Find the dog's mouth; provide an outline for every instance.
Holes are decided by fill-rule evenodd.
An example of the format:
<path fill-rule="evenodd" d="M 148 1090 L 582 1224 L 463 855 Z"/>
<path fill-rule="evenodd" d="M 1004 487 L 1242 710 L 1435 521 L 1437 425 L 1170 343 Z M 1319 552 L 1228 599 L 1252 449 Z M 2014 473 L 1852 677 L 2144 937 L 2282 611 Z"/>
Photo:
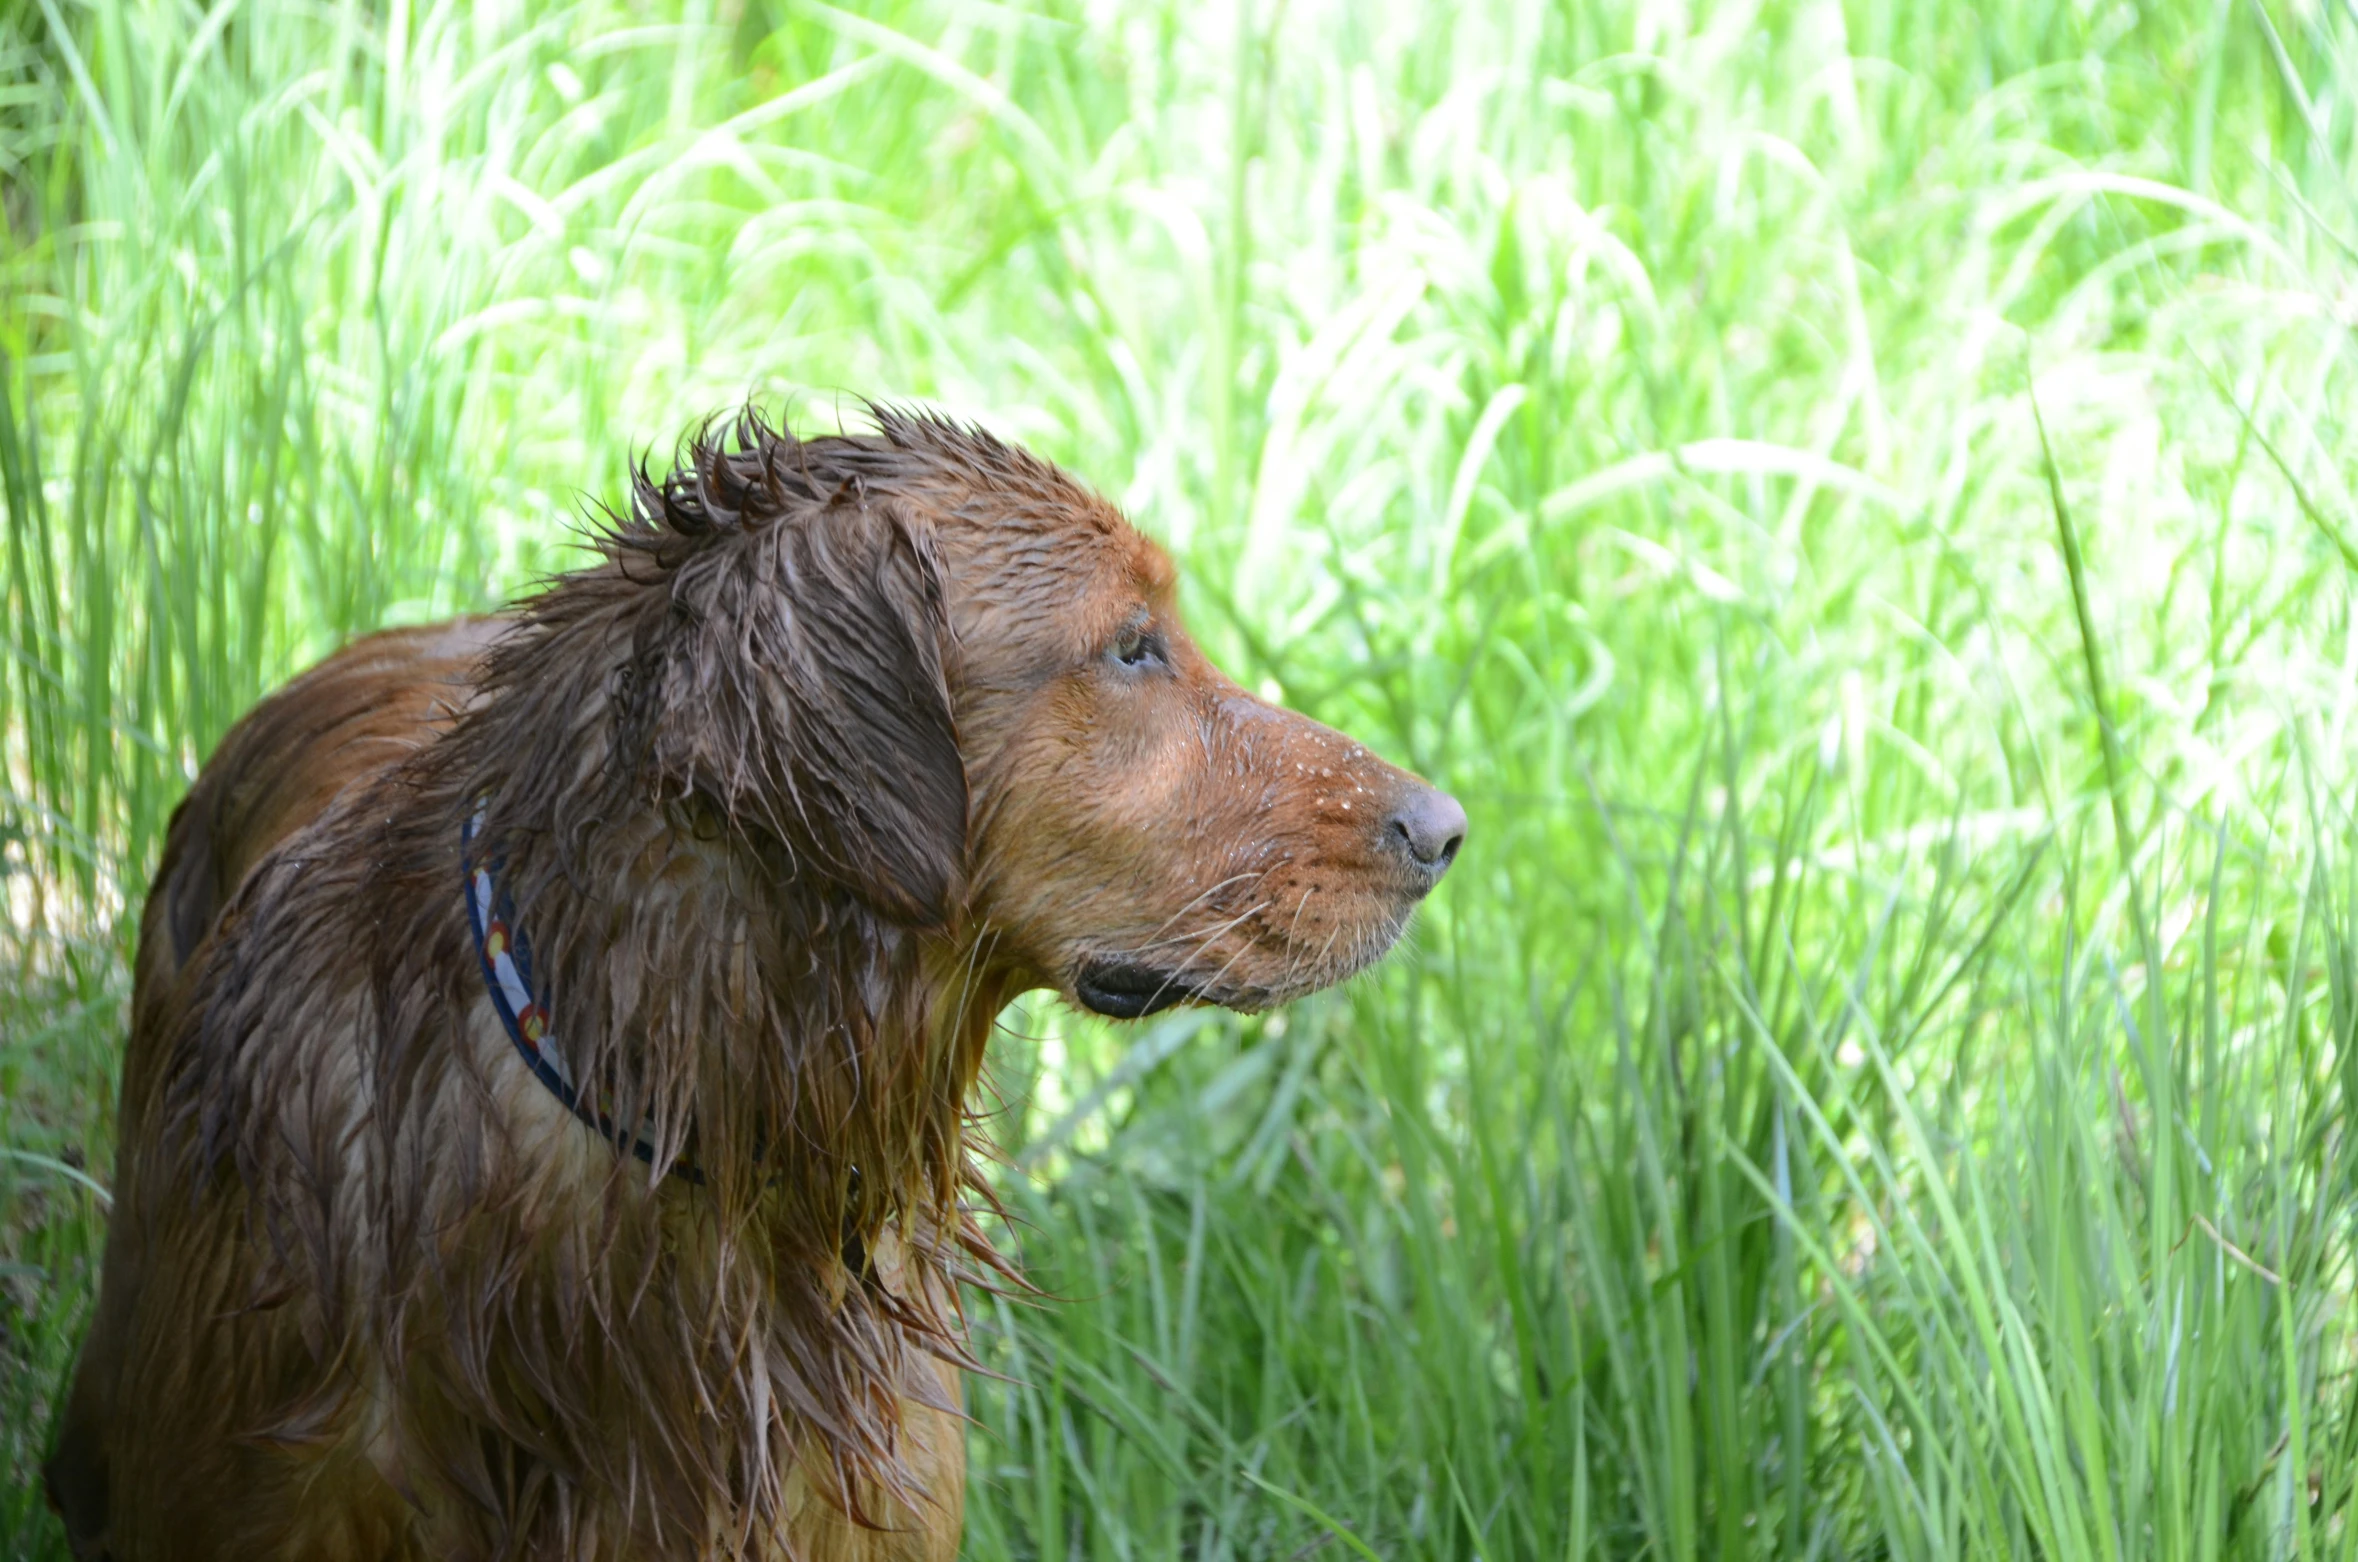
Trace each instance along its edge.
<path fill-rule="evenodd" d="M 1194 998 L 1211 1001 L 1209 994 L 1172 973 L 1125 960 L 1103 959 L 1085 963 L 1074 978 L 1073 991 L 1082 1004 L 1098 1014 L 1120 1019 L 1133 1019 L 1147 1016 Z"/>

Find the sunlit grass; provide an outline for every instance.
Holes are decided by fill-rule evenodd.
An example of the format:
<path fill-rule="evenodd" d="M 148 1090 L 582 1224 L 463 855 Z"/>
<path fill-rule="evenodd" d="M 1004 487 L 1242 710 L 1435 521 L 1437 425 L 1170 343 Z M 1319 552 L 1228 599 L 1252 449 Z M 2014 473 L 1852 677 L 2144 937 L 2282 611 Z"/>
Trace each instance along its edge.
<path fill-rule="evenodd" d="M 923 398 L 1023 439 L 1098 483 L 1182 555 L 1192 623 L 1232 671 L 1449 784 L 1474 819 L 1467 855 L 1382 973 L 1267 1019 L 1178 1016 L 1121 1032 L 1031 1003 L 993 1064 L 1017 1239 L 1053 1305 L 976 1304 L 996 1382 L 976 1383 L 968 1553 L 980 1558 L 1287 1557 L 2358 1557 L 2358 1337 L 2350 1103 L 2358 1076 L 2358 855 L 2349 846 L 2358 665 L 2351 349 L 2358 20 L 2346 6 L 2220 5 L 1001 6 L 617 8 L 41 0 L 0 16 L 0 830 L 13 993 L 0 997 L 0 1553 L 57 1554 L 31 1473 L 92 1286 L 120 1031 L 129 922 L 171 806 L 209 744 L 259 694 L 360 627 L 487 605 L 566 559 L 582 501 L 617 497 L 626 460 L 752 394 L 823 425 L 869 394 Z"/>

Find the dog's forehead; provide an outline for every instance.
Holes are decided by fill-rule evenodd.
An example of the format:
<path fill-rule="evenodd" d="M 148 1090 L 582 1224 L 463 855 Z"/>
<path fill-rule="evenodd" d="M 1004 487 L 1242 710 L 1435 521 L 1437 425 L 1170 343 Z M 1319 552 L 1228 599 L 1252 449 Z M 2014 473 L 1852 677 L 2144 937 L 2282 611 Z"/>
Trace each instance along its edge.
<path fill-rule="evenodd" d="M 1152 540 L 1124 522 L 1123 530 L 1131 546 L 1125 560 L 1133 587 L 1150 605 L 1159 610 L 1168 610 L 1175 593 L 1177 578 L 1175 566 L 1162 548 Z"/>
<path fill-rule="evenodd" d="M 1100 643 L 1144 608 L 1159 615 L 1170 612 L 1177 572 L 1164 550 L 1129 523 L 1110 503 L 1084 490 L 1058 505 L 1018 504 L 996 510 L 967 508 L 959 535 L 949 538 L 951 561 L 949 587 L 953 612 L 970 621 L 988 619 L 996 637 L 1023 640 L 1039 653 L 1078 654 Z"/>
<path fill-rule="evenodd" d="M 1077 648 L 1095 647 L 1137 616 L 1141 608 L 1158 615 L 1169 614 L 1177 575 L 1169 558 L 1160 547 L 1106 505 L 1112 524 L 1082 545 L 1084 568 L 1073 569 L 1070 561 L 1042 560 L 1044 593 L 1058 600 L 1057 616 Z"/>

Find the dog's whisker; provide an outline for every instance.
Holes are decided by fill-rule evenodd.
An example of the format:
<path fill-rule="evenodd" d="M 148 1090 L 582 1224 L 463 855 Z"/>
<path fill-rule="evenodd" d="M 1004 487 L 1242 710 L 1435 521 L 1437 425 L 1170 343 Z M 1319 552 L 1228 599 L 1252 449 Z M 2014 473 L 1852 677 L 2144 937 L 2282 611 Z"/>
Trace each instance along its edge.
<path fill-rule="evenodd" d="M 1121 948 L 1117 953 L 1127 958 L 1140 958 L 1165 947 L 1183 944 L 1193 944 L 1193 951 L 1180 962 L 1184 967 L 1213 943 L 1269 906 L 1269 901 L 1254 902 L 1229 918 L 1209 927 Z"/>
<path fill-rule="evenodd" d="M 1203 985 L 1207 991 L 1217 992 L 1228 973 L 1249 951 L 1249 946 L 1240 946 L 1229 958 Z"/>
<path fill-rule="evenodd" d="M 1172 946 L 1204 942 L 1207 938 L 1216 939 L 1270 907 L 1271 901 L 1264 899 L 1252 903 L 1225 920 L 1210 925 L 1208 933 L 1202 929 L 1185 931 L 1126 945 L 1120 952 L 1133 957 L 1146 955 L 1156 950 Z"/>
<path fill-rule="evenodd" d="M 1249 908 L 1205 935 L 1190 954 L 1182 960 L 1173 975 L 1165 980 L 1155 991 L 1154 998 L 1159 1000 L 1179 979 L 1178 972 L 1185 972 L 1208 949 L 1236 926 L 1266 907 L 1266 901 Z M 1200 985 L 1207 990 L 1214 986 L 1244 950 L 1240 950 L 1206 983 Z"/>
<path fill-rule="evenodd" d="M 1265 878 L 1270 870 L 1264 867 L 1260 870 L 1233 874 L 1206 887 L 1177 908 L 1146 936 L 1148 944 L 1163 935 L 1170 927 L 1208 900 L 1230 886 L 1253 883 Z"/>

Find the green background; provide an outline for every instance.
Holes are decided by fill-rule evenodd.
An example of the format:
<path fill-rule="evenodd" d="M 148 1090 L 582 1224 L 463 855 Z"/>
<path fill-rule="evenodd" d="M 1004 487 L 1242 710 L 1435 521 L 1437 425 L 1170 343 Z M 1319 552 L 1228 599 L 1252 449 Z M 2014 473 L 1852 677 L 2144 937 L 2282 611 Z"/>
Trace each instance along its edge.
<path fill-rule="evenodd" d="M 2358 8 L 2342 0 L 1422 6 L 1403 0 L 883 4 L 740 0 L 663 11 L 397 0 L 0 0 L 0 1544 L 0 1554 L 59 1555 L 34 1474 L 94 1279 L 131 926 L 169 808 L 220 731 L 260 694 L 358 629 L 487 605 L 574 560 L 584 506 L 621 499 L 627 460 L 750 398 L 816 428 L 881 394 L 980 418 L 1094 481 L 1180 556 L 1192 625 L 1230 670 L 1454 789 L 1473 819 L 1461 863 L 1380 972 L 1263 1019 L 1184 1014 L 1115 1029 L 1037 1002 L 1011 1013 L 990 1074 L 1004 1188 L 1043 1306 L 980 1299 L 968 1527 L 974 1558 L 2358 1557 L 2358 1302 L 2353 1297 L 2358 1026 L 2352 330 L 2358 319 Z"/>

